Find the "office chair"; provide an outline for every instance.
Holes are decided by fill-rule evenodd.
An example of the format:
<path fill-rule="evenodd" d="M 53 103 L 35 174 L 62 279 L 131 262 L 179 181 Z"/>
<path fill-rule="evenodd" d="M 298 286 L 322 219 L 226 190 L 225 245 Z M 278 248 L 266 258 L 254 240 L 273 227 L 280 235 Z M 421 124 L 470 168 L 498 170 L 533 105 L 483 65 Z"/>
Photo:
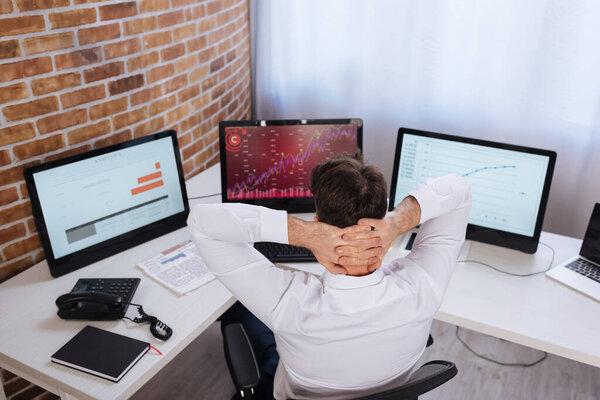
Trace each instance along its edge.
<path fill-rule="evenodd" d="M 255 392 L 260 380 L 260 373 L 253 350 L 242 324 L 238 323 L 233 323 L 224 327 L 224 332 L 223 336 L 226 360 L 237 392 L 233 399 L 255 399 Z M 409 381 L 400 387 L 364 397 L 357 398 L 354 400 L 417 400 L 418 396 L 439 386 L 451 379 L 457 374 L 457 369 L 454 363 L 446 361 L 437 360 L 426 363 L 413 373 Z M 429 335 L 427 347 L 433 343 L 433 338 Z"/>

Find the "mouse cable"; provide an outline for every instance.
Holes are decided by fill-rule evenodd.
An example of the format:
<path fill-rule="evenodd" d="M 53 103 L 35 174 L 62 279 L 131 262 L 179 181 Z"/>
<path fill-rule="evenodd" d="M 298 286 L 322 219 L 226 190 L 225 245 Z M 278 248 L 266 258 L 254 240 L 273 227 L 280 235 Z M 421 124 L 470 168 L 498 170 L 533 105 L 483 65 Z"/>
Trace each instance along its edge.
<path fill-rule="evenodd" d="M 458 261 L 455 263 L 474 263 L 482 265 L 502 273 L 509 275 L 521 277 L 526 277 L 544 273 L 550 270 L 554 261 L 555 256 L 555 252 L 553 248 L 549 245 L 540 241 L 539 243 L 545 246 L 551 250 L 552 256 L 549 264 L 547 268 L 541 271 L 531 273 L 527 274 L 518 274 L 510 272 L 504 271 L 494 266 L 480 261 L 467 259 Z"/>
<path fill-rule="evenodd" d="M 548 355 L 548 352 L 543 352 L 543 356 L 537 360 L 533 362 L 529 363 L 511 363 L 499 361 L 493 359 L 478 353 L 471 348 L 459 335 L 459 328 L 460 327 L 456 326 L 456 337 L 463 346 L 469 351 L 477 357 L 501 366 L 531 367 L 540 363 L 546 359 Z"/>
<path fill-rule="evenodd" d="M 202 196 L 188 197 L 188 200 L 200 199 L 204 198 L 213 197 L 219 195 L 221 195 L 221 192 L 218 193 L 207 195 Z"/>

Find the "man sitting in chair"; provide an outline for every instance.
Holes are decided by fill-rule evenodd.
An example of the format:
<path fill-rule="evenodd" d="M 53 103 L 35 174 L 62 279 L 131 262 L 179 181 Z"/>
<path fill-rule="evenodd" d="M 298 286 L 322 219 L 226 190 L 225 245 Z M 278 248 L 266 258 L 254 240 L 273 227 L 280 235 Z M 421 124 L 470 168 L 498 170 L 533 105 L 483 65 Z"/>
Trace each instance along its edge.
<path fill-rule="evenodd" d="M 471 201 L 470 188 L 466 180 L 455 174 L 429 180 L 412 190 L 392 212 L 386 214 L 387 194 L 385 178 L 376 167 L 364 165 L 360 157 L 348 156 L 328 160 L 315 167 L 311 175 L 311 187 L 316 207 L 315 221 L 304 221 L 275 210 L 243 204 L 210 204 L 194 206 L 188 220 L 195 244 L 209 269 L 252 314 L 244 315 L 245 309 L 237 304 L 223 318 L 240 318 L 248 332 L 263 375 L 274 377 L 272 393 L 275 398 L 343 398 L 363 396 L 400 386 L 407 380 L 425 348 L 433 317 L 441 304 L 464 239 Z M 309 248 L 327 270 L 321 277 L 276 267 L 250 245 L 257 241 L 281 242 Z M 395 238 L 420 224 L 420 229 L 410 254 L 379 268 L 383 256 Z"/>

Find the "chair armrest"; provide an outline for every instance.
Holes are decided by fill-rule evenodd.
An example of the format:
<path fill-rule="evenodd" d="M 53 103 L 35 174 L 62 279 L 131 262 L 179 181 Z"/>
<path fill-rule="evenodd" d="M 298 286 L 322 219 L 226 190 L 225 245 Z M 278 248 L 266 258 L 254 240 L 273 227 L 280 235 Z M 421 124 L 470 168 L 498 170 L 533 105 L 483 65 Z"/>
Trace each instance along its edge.
<path fill-rule="evenodd" d="M 412 374 L 409 381 L 400 387 L 364 397 L 362 397 L 358 400 L 387 400 L 410 399 L 415 399 L 420 395 L 429 391 L 441 385 L 454 377 L 458 372 L 455 364 L 447 361 L 438 360 L 432 361 L 425 364 Z"/>
<path fill-rule="evenodd" d="M 249 390 L 258 386 L 260 379 L 260 374 L 254 353 L 248 338 L 242 324 L 238 323 L 233 323 L 224 327 L 223 332 L 224 347 L 227 364 L 233 381 L 237 391 L 244 390 Z"/>

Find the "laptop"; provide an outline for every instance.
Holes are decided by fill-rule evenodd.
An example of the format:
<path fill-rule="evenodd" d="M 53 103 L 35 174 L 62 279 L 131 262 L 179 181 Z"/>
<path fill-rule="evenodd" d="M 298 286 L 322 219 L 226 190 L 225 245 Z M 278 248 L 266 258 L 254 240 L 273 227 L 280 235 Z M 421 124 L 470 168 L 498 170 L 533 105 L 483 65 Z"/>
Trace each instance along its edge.
<path fill-rule="evenodd" d="M 222 202 L 239 202 L 263 206 L 274 209 L 285 210 L 290 213 L 315 213 L 315 206 L 310 188 L 310 176 L 313 166 L 333 156 L 346 153 L 353 154 L 362 150 L 362 119 L 322 119 L 298 120 L 273 120 L 221 121 L 219 125 Z M 314 255 L 307 249 L 299 247 L 266 242 L 255 243 L 256 248 L 272 262 L 316 262 Z"/>
<path fill-rule="evenodd" d="M 587 229 L 579 255 L 568 260 L 562 264 L 552 269 L 546 273 L 547 276 L 600 302 L 600 203 L 596 203 Z"/>

